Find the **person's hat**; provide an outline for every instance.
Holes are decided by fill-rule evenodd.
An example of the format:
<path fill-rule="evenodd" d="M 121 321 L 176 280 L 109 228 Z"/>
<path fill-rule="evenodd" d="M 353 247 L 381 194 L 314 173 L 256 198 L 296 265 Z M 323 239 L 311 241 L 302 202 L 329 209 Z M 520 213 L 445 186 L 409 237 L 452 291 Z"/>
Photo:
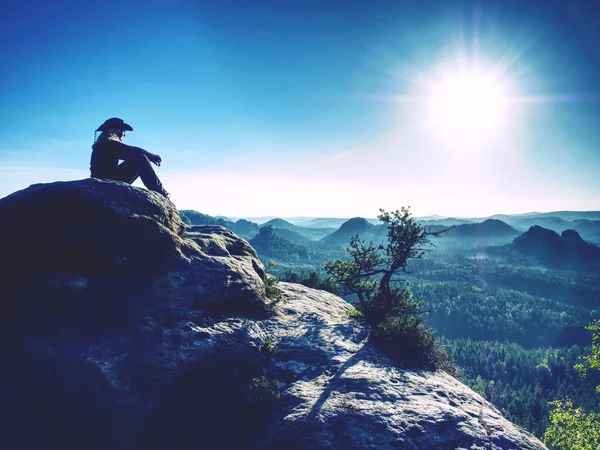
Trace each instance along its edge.
<path fill-rule="evenodd" d="M 129 124 L 125 123 L 122 119 L 118 118 L 110 118 L 105 121 L 95 132 L 110 130 L 108 129 L 118 129 L 130 131 L 133 131 L 133 128 Z"/>

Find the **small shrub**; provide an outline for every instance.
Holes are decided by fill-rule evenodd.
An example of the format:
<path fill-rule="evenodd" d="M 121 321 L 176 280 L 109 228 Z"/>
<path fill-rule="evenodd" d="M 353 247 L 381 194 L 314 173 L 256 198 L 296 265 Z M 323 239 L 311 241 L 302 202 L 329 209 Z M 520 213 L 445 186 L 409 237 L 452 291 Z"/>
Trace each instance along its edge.
<path fill-rule="evenodd" d="M 282 292 L 277 285 L 278 285 L 279 279 L 271 275 L 267 275 L 264 281 L 266 294 L 267 298 L 271 299 L 272 303 L 280 301 L 282 298 Z"/>
<path fill-rule="evenodd" d="M 269 377 L 265 370 L 261 376 L 253 378 L 252 379 L 248 387 L 248 394 L 247 398 L 248 402 L 262 409 L 271 407 L 273 405 L 280 399 L 280 393 L 278 387 L 279 383 L 278 379 Z"/>
<path fill-rule="evenodd" d="M 266 306 L 266 314 L 273 314 L 278 305 L 282 302 L 284 298 L 281 289 L 277 286 L 279 281 L 277 278 L 271 275 L 267 274 L 264 281 L 265 287 L 266 296 L 270 301 Z"/>
<path fill-rule="evenodd" d="M 329 292 L 337 295 L 341 295 L 341 291 L 339 285 L 335 283 L 332 277 L 330 277 L 321 271 L 314 270 L 308 271 L 301 271 L 297 272 L 289 269 L 281 274 L 281 280 L 304 285 L 304 286 Z"/>
<path fill-rule="evenodd" d="M 366 322 L 366 318 L 364 314 L 358 309 L 357 308 L 353 308 L 353 309 L 349 311 L 348 316 L 353 319 L 359 322 L 360 323 L 364 323 Z"/>
<path fill-rule="evenodd" d="M 422 322 L 418 317 L 405 315 L 399 316 L 389 316 L 382 322 L 372 327 L 371 340 L 390 357 L 406 367 L 415 367 L 434 370 L 440 369 L 454 375 L 457 371 L 446 351 L 438 342 L 433 330 Z"/>
<path fill-rule="evenodd" d="M 264 355 L 271 357 L 275 355 L 279 352 L 279 349 L 276 344 L 275 340 L 269 337 L 267 337 L 263 342 L 263 343 L 260 347 L 260 349 Z"/>

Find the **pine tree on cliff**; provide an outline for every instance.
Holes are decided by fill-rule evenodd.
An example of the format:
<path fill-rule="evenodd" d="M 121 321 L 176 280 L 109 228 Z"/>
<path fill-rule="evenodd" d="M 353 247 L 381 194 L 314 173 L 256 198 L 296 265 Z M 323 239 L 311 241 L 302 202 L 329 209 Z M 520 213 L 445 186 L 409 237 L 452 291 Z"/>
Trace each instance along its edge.
<path fill-rule="evenodd" d="M 432 368 L 437 367 L 449 368 L 450 365 L 446 354 L 437 344 L 432 330 L 423 323 L 423 310 L 424 302 L 414 300 L 411 291 L 404 286 L 398 276 L 405 272 L 410 259 L 419 259 L 430 250 L 432 237 L 438 237 L 448 230 L 433 232 L 427 230 L 411 215 L 410 208 L 403 208 L 399 211 L 388 212 L 380 210 L 379 220 L 387 226 L 387 245 L 367 244 L 357 236 L 353 237 L 347 250 L 350 256 L 350 260 L 336 260 L 325 264 L 325 271 L 339 284 L 344 295 L 356 294 L 358 298 L 357 308 L 371 327 L 371 338 L 390 355 L 402 363 L 411 366 Z"/>

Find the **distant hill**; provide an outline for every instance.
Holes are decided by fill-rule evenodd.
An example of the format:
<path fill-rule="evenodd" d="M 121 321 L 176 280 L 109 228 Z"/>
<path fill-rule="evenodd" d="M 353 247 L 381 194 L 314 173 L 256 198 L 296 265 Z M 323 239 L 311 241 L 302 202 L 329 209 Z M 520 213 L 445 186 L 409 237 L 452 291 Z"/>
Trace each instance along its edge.
<path fill-rule="evenodd" d="M 528 212 L 530 213 L 511 214 L 495 214 L 491 216 L 483 217 L 474 220 L 478 222 L 489 219 L 496 219 L 501 220 L 506 222 L 507 221 L 511 219 L 518 218 L 523 218 L 536 216 L 543 213 L 535 212 Z"/>
<path fill-rule="evenodd" d="M 238 220 L 236 223 L 220 217 L 218 218 L 192 210 L 180 210 L 180 216 L 184 223 L 191 225 L 219 225 L 229 229 L 241 237 L 248 239 L 252 238 L 259 232 L 259 228 L 258 224 L 242 219 Z"/>
<path fill-rule="evenodd" d="M 277 218 L 274 216 L 261 216 L 255 217 L 245 216 L 243 217 L 237 217 L 230 219 L 233 220 L 243 219 L 257 224 L 261 225 L 267 222 L 267 221 Z"/>
<path fill-rule="evenodd" d="M 535 225 L 561 233 L 568 229 L 574 229 L 586 240 L 600 244 L 600 211 L 556 211 L 543 213 L 533 212 L 518 214 L 498 214 L 485 218 L 461 218 L 433 215 L 419 218 L 419 222 L 432 231 L 438 231 L 450 226 L 456 227 L 447 235 L 455 238 L 490 239 L 498 239 L 516 236 L 516 231 L 525 231 Z M 286 230 L 297 233 L 284 235 L 293 242 L 302 245 L 302 237 L 314 241 L 331 242 L 335 245 L 346 245 L 349 240 L 345 240 L 344 229 L 331 238 L 323 239 L 338 231 L 350 219 L 342 218 L 317 218 L 305 217 L 281 218 L 270 216 L 258 217 L 253 220 L 241 219 L 234 221 L 223 216 L 214 217 L 191 210 L 181 210 L 180 214 L 184 222 L 191 224 L 212 224 L 224 226 L 242 237 L 250 239 L 259 233 L 259 224 L 269 225 L 278 230 Z M 503 230 L 492 225 L 477 225 L 485 223 L 489 220 L 498 220 L 513 228 Z M 361 219 L 372 225 L 381 226 L 377 218 Z M 363 232 L 367 232 L 366 238 L 371 239 L 366 228 Z M 378 240 L 382 233 L 375 232 Z M 461 228 L 470 224 L 474 228 Z M 282 232 L 277 233 L 284 236 Z"/>
<path fill-rule="evenodd" d="M 259 229 L 258 224 L 248 221 L 244 219 L 239 219 L 234 224 L 234 229 L 232 229 L 237 235 L 246 239 L 249 239 L 253 237 L 258 233 Z"/>
<path fill-rule="evenodd" d="M 595 220 L 581 219 L 583 220 L 573 221 L 579 223 L 575 226 L 575 230 L 585 239 L 592 242 L 596 243 L 600 243 L 600 220 Z"/>
<path fill-rule="evenodd" d="M 296 225 L 282 219 L 277 218 L 273 219 L 260 226 L 271 226 L 276 230 L 276 234 L 286 238 L 292 242 L 297 243 L 305 244 L 302 239 L 298 239 L 297 236 L 312 241 L 317 241 L 336 230 L 336 228 L 315 228 Z M 287 230 L 289 233 L 285 234 L 280 231 Z"/>
<path fill-rule="evenodd" d="M 294 231 L 296 229 L 296 225 L 293 224 L 285 220 L 279 218 L 275 218 L 268 221 L 263 224 L 262 226 L 271 226 L 274 228 L 285 229 Z"/>
<path fill-rule="evenodd" d="M 536 225 L 531 227 L 528 231 L 514 239 L 511 247 L 519 253 L 532 258 L 542 264 L 561 268 L 582 269 L 591 269 L 600 268 L 600 247 L 594 245 L 583 240 L 577 231 L 569 229 L 565 231 L 560 235 L 554 231 Z"/>
<path fill-rule="evenodd" d="M 278 236 L 294 244 L 299 245 L 306 247 L 310 247 L 316 244 L 316 241 L 307 238 L 296 232 L 289 229 L 281 228 L 277 228 L 273 227 L 273 233 Z"/>
<path fill-rule="evenodd" d="M 337 229 L 350 219 L 346 218 L 316 218 L 302 223 L 302 227 L 317 228 L 330 228 Z M 375 218 L 368 219 L 363 219 L 372 224 L 380 224 L 379 220 Z"/>
<path fill-rule="evenodd" d="M 560 233 L 566 229 L 575 228 L 577 221 L 586 220 L 600 220 L 600 211 L 556 211 L 554 212 L 534 212 L 519 214 L 499 214 L 477 219 L 471 219 L 474 221 L 480 222 L 486 219 L 496 219 L 501 220 L 521 231 L 527 231 L 531 226 L 538 225 L 544 228 L 550 229 Z"/>
<path fill-rule="evenodd" d="M 367 219 L 357 217 L 348 220 L 342 224 L 338 230 L 321 239 L 322 242 L 328 245 L 341 246 L 346 246 L 352 237 L 358 234 L 363 240 L 368 241 L 382 239 L 384 238 L 385 227 L 382 225 L 375 225 L 369 222 Z"/>
<path fill-rule="evenodd" d="M 470 238 L 474 239 L 479 238 L 516 237 L 520 232 L 503 221 L 496 219 L 489 219 L 479 223 L 474 223 L 458 225 L 452 228 L 446 235 L 459 238 Z"/>
<path fill-rule="evenodd" d="M 265 226 L 260 229 L 259 234 L 248 241 L 262 258 L 263 256 L 281 259 L 288 261 L 299 260 L 305 260 L 309 259 L 309 253 L 307 248 L 295 244 L 275 234 L 275 230 L 270 226 Z"/>
<path fill-rule="evenodd" d="M 553 212 L 533 212 L 517 214 L 497 214 L 477 219 L 473 219 L 478 221 L 490 218 L 502 220 L 508 223 L 513 220 L 517 220 L 529 218 L 538 218 L 557 217 L 566 221 L 572 221 L 582 219 L 596 220 L 600 219 L 600 211 L 555 211 Z"/>
<path fill-rule="evenodd" d="M 576 226 L 577 226 L 583 223 L 587 223 L 593 221 L 589 219 L 574 219 L 576 220 L 572 220 L 571 223 Z"/>
<path fill-rule="evenodd" d="M 467 224 L 474 223 L 474 221 L 469 219 L 445 218 L 440 219 L 433 219 L 425 220 L 419 219 L 419 223 L 425 226 L 439 225 L 446 226 L 450 226 Z"/>
<path fill-rule="evenodd" d="M 435 215 L 433 215 L 418 217 L 417 218 L 418 221 L 440 220 L 443 220 L 448 218 L 447 216 L 443 216 L 434 214 Z"/>
<path fill-rule="evenodd" d="M 541 227 L 555 231 L 559 233 L 565 230 L 573 227 L 573 223 L 558 216 L 550 216 L 545 215 L 541 216 L 537 216 L 521 218 L 512 218 L 507 220 L 508 223 L 521 230 L 527 230 L 532 226 L 537 225 Z"/>
<path fill-rule="evenodd" d="M 502 245 L 509 244 L 520 232 L 503 221 L 496 219 L 488 219 L 478 223 L 471 223 L 455 225 L 448 230 L 448 225 L 424 225 L 425 230 L 433 233 L 449 230 L 446 233 L 441 234 L 440 239 L 434 241 L 435 245 L 439 245 L 445 247 L 455 247 L 455 246 L 468 248 L 477 247 L 486 247 L 492 245 Z"/>
<path fill-rule="evenodd" d="M 192 210 L 179 210 L 180 216 L 184 223 L 191 225 L 216 225 L 218 221 L 224 219 L 219 219 L 215 217 Z"/>
<path fill-rule="evenodd" d="M 337 229 L 343 223 L 348 219 L 340 218 L 315 218 L 302 223 L 302 227 L 315 228 L 330 228 Z"/>
<path fill-rule="evenodd" d="M 544 217 L 553 216 L 561 218 L 564 220 L 571 221 L 581 219 L 600 220 L 600 211 L 554 211 L 556 212 L 538 213 L 535 215 L 538 217 Z"/>
<path fill-rule="evenodd" d="M 305 223 L 315 219 L 315 217 L 302 217 L 304 216 L 296 217 L 269 216 L 246 216 L 242 217 L 236 217 L 236 219 L 245 219 L 252 222 L 262 225 L 274 219 L 282 219 L 291 224 L 300 226 L 304 226 Z"/>
<path fill-rule="evenodd" d="M 490 240 L 497 240 L 504 237 L 505 244 L 521 233 L 509 225 L 499 220 L 490 219 L 480 223 L 469 223 L 457 225 L 450 229 L 448 233 L 443 235 L 446 239 L 445 243 L 449 243 L 451 239 L 458 239 L 478 241 L 484 241 L 488 245 Z M 356 217 L 343 223 L 338 230 L 325 237 L 320 241 L 329 245 L 342 246 L 346 246 L 349 242 L 351 237 L 357 234 L 365 241 L 374 241 L 378 242 L 385 241 L 387 228 L 383 225 L 374 225 L 363 218 Z M 421 223 L 429 232 L 438 232 L 448 229 L 450 225 L 442 225 L 436 220 L 434 224 Z M 439 221 L 450 220 L 457 220 L 455 219 L 442 219 Z"/>
<path fill-rule="evenodd" d="M 433 224 L 435 225 L 423 225 L 424 229 L 429 232 L 440 232 L 448 229 L 450 227 L 446 225 Z"/>

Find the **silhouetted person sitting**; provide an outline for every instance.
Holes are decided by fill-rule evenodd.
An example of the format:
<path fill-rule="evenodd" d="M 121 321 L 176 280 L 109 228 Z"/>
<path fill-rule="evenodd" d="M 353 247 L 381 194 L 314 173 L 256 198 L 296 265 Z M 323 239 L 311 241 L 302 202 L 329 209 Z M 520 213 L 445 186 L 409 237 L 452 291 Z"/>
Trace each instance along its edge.
<path fill-rule="evenodd" d="M 119 118 L 109 118 L 95 132 L 102 132 L 94 141 L 90 165 L 91 177 L 125 182 L 131 184 L 139 177 L 147 188 L 168 198 L 168 194 L 163 187 L 152 167 L 150 161 L 159 167 L 162 161 L 160 156 L 151 153 L 143 149 L 123 144 L 122 140 L 125 135 L 126 131 L 133 131 L 132 127 Z M 119 164 L 119 160 L 124 161 Z"/>

